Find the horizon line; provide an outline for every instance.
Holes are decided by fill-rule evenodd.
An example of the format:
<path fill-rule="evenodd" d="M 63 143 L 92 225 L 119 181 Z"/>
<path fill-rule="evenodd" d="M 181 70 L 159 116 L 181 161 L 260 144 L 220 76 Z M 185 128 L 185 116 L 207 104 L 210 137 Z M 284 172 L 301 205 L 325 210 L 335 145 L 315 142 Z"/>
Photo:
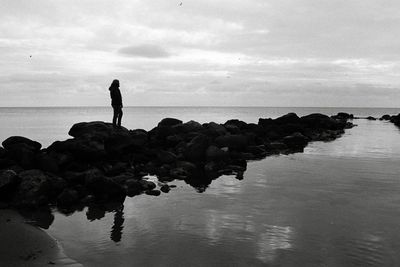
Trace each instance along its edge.
<path fill-rule="evenodd" d="M 187 105 L 177 105 L 153 106 L 135 105 L 130 106 L 124 106 L 124 108 L 342 108 L 361 109 L 370 108 L 393 109 L 400 109 L 400 107 L 390 107 L 374 106 L 370 107 L 360 106 L 241 106 L 237 105 L 227 106 L 212 106 L 201 105 L 197 106 Z M 69 106 L 0 106 L 0 108 L 99 108 L 112 107 L 107 105 L 102 106 L 80 105 L 74 106 Z"/>

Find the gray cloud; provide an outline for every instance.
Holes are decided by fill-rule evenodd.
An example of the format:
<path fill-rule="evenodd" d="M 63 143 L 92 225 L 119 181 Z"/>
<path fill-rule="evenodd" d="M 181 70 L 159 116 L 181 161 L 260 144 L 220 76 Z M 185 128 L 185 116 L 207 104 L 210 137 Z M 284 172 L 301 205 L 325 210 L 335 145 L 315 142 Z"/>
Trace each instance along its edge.
<path fill-rule="evenodd" d="M 138 45 L 123 47 L 118 50 L 119 54 L 131 57 L 135 57 L 154 58 L 165 58 L 170 56 L 171 54 L 166 50 L 160 46 L 148 44 L 143 44 L 145 45 Z"/>

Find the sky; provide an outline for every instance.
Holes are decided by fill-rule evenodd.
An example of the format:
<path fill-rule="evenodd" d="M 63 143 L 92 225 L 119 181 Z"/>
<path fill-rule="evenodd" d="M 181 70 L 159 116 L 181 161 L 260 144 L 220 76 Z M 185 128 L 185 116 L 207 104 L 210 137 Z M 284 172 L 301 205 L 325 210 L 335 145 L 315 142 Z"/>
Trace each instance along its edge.
<path fill-rule="evenodd" d="M 113 79 L 119 79 L 124 106 L 296 106 L 337 107 L 400 107 L 400 1 L 394 0 L 158 0 L 147 1 L 128 0 L 0 0 L 0 106 L 110 106 L 109 86 Z"/>

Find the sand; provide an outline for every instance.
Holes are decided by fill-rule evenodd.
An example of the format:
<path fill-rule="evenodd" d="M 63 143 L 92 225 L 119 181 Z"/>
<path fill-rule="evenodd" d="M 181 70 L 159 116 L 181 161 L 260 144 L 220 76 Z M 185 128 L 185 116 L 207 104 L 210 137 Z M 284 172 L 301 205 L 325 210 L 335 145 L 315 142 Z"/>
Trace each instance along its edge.
<path fill-rule="evenodd" d="M 38 266 L 69 266 L 73 267 L 84 266 L 67 257 L 63 252 L 61 247 L 58 242 L 43 230 L 39 228 L 26 223 L 23 217 L 18 212 L 10 210 L 0 210 L 0 266 L 10 266 L 14 267 L 25 266 L 33 267 Z"/>

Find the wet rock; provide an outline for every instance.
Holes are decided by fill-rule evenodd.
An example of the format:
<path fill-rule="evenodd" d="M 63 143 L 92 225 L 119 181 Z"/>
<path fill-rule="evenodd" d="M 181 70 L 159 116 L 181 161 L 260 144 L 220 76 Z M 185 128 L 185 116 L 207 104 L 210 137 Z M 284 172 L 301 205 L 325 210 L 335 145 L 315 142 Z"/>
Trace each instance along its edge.
<path fill-rule="evenodd" d="M 182 129 L 185 133 L 194 132 L 199 132 L 203 130 L 203 126 L 199 123 L 195 121 L 191 120 L 191 121 L 186 122 L 182 124 Z"/>
<path fill-rule="evenodd" d="M 94 121 L 92 122 L 82 122 L 74 124 L 71 128 L 68 133 L 71 136 L 76 138 L 81 137 L 86 138 L 95 136 L 99 138 L 105 138 L 116 132 L 125 132 L 125 133 L 129 132 L 126 128 L 122 127 L 117 129 L 113 127 L 112 123 L 108 123 L 100 121 Z"/>
<path fill-rule="evenodd" d="M 354 117 L 354 115 L 352 114 L 347 113 L 343 112 L 338 112 L 340 113 L 336 113 L 338 114 L 331 117 L 334 119 L 345 120 L 353 119 Z"/>
<path fill-rule="evenodd" d="M 148 190 L 145 192 L 147 195 L 158 196 L 161 194 L 160 190 Z"/>
<path fill-rule="evenodd" d="M 387 121 L 391 119 L 391 116 L 387 114 L 383 115 L 380 119 L 381 120 L 386 120 Z"/>
<path fill-rule="evenodd" d="M 160 191 L 164 193 L 168 193 L 170 190 L 170 186 L 166 184 L 165 184 L 160 187 Z"/>
<path fill-rule="evenodd" d="M 206 151 L 206 157 L 207 161 L 226 161 L 229 156 L 229 154 L 225 151 L 214 145 L 212 145 L 208 147 Z"/>
<path fill-rule="evenodd" d="M 216 122 L 212 122 L 204 124 L 204 126 L 208 131 L 209 129 L 208 135 L 214 135 L 216 138 L 216 136 L 225 135 L 227 132 L 226 128 L 223 125 L 215 123 Z"/>
<path fill-rule="evenodd" d="M 240 151 L 245 149 L 247 145 L 247 138 L 243 135 L 232 135 L 228 134 L 228 135 L 217 137 L 215 140 L 216 145 L 221 148 L 222 147 L 227 147 L 230 149 L 238 150 Z"/>
<path fill-rule="evenodd" d="M 84 137 L 86 138 L 80 138 L 70 139 L 63 141 L 57 141 L 48 147 L 48 151 L 52 151 L 64 154 L 69 152 L 75 158 L 88 162 L 89 161 L 94 161 L 99 160 L 103 158 L 107 155 L 103 142 L 96 138 Z"/>
<path fill-rule="evenodd" d="M 195 137 L 188 143 L 184 152 L 185 157 L 191 161 L 195 162 L 202 161 L 205 159 L 205 154 L 207 147 L 208 149 L 209 142 L 208 138 L 204 135 L 198 135 Z"/>
<path fill-rule="evenodd" d="M 161 127 L 165 126 L 169 127 L 174 126 L 180 124 L 182 124 L 182 121 L 178 119 L 172 118 L 166 118 L 162 119 L 158 124 L 158 127 Z"/>
<path fill-rule="evenodd" d="M 39 170 L 28 170 L 20 173 L 19 174 L 21 181 L 14 197 L 14 201 L 15 205 L 20 206 L 37 206 L 47 204 L 52 193 L 52 185 L 48 176 Z"/>
<path fill-rule="evenodd" d="M 17 136 L 13 136 L 8 138 L 2 142 L 2 145 L 4 149 L 8 150 L 14 147 L 15 146 L 20 146 L 22 145 L 29 150 L 36 152 L 40 150 L 41 149 L 41 145 L 40 143 L 29 139 L 25 137 Z"/>
<path fill-rule="evenodd" d="M 98 198 L 103 199 L 108 199 L 117 198 L 125 195 L 125 191 L 122 186 L 118 184 L 111 179 L 104 176 L 98 173 L 93 173 L 91 174 L 86 176 L 85 181 L 85 185 L 88 191 L 90 192 Z"/>
<path fill-rule="evenodd" d="M 69 206 L 75 204 L 79 202 L 79 195 L 77 191 L 73 189 L 67 188 L 69 189 L 64 189 L 64 190 L 57 198 L 57 205 L 60 206 Z"/>
<path fill-rule="evenodd" d="M 365 119 L 370 120 L 375 120 L 377 119 L 371 116 L 369 116 Z"/>
<path fill-rule="evenodd" d="M 300 123 L 300 118 L 296 115 L 298 114 L 293 113 L 289 113 L 287 114 L 282 116 L 275 119 L 274 122 L 279 125 L 286 124 L 296 124 Z"/>
<path fill-rule="evenodd" d="M 52 155 L 48 153 L 43 152 L 38 154 L 37 154 L 35 158 L 36 162 L 38 168 L 44 171 L 55 173 L 57 173 L 59 172 L 59 168 L 58 161 L 56 158 L 52 157 Z"/>
<path fill-rule="evenodd" d="M 165 163 L 167 164 L 175 162 L 177 160 L 177 156 L 173 153 L 168 151 L 160 151 L 157 153 L 157 157 L 161 163 Z"/>
<path fill-rule="evenodd" d="M 306 137 L 300 133 L 297 132 L 292 135 L 288 136 L 287 136 L 283 139 L 283 143 L 289 147 L 290 148 L 302 148 L 306 146 L 308 142 L 309 141 L 307 137 Z"/>
<path fill-rule="evenodd" d="M 139 183 L 143 191 L 154 190 L 152 189 L 156 188 L 156 184 L 154 182 L 143 180 L 139 180 Z"/>
<path fill-rule="evenodd" d="M 5 199 L 9 199 L 14 193 L 17 187 L 20 182 L 20 177 L 18 177 L 16 172 L 12 170 L 5 170 L 0 172 L 0 199 L 4 200 Z"/>

